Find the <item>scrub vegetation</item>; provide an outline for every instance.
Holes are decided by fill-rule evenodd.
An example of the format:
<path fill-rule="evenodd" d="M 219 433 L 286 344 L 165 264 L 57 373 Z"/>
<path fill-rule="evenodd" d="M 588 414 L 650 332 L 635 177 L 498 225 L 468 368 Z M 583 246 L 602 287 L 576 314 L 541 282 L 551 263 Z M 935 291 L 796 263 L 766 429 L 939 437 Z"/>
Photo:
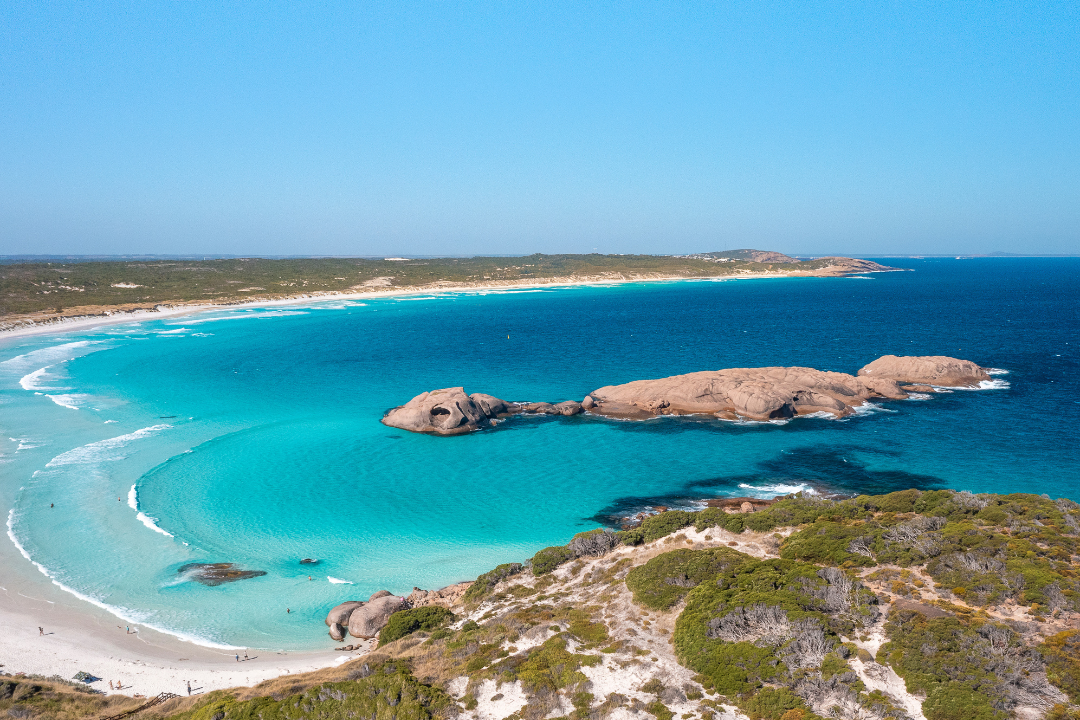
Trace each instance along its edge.
<path fill-rule="evenodd" d="M 672 277 L 721 277 L 752 273 L 836 274 L 867 271 L 879 267 L 867 261 L 843 259 L 756 262 L 749 260 L 720 261 L 706 256 L 684 257 L 644 255 L 534 255 L 519 257 L 427 258 L 415 259 L 311 258 L 295 259 L 237 258 L 231 259 L 0 263 L 0 319 L 11 320 L 99 314 L 105 309 L 153 308 L 157 304 L 213 303 L 223 304 L 333 293 L 350 293 L 395 289 L 437 289 L 441 287 L 582 281 L 602 281 Z"/>
<path fill-rule="evenodd" d="M 753 512 L 668 511 L 619 532 L 601 528 L 578 534 L 565 545 L 546 548 L 524 563 L 506 563 L 481 576 L 453 609 L 422 607 L 397 612 L 382 632 L 378 648 L 339 667 L 194 698 L 180 698 L 139 715 L 197 720 L 304 718 L 383 720 L 460 717 L 475 720 L 737 720 L 1080 720 L 1080 504 L 1027 494 L 997 495 L 914 490 L 839 500 L 793 495 Z M 15 687 L 35 686 L 0 697 L 0 711 L 16 718 L 97 718 L 136 703 L 15 677 Z"/>

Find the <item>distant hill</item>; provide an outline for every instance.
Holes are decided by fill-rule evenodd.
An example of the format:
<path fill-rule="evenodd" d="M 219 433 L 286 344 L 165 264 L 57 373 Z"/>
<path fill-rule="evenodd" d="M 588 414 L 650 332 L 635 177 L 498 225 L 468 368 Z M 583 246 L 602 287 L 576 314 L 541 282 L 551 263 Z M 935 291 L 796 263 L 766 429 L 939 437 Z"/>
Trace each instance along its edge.
<path fill-rule="evenodd" d="M 799 262 L 797 259 L 778 252 L 749 249 L 738 249 L 689 255 L 690 258 L 718 261 L 736 261 L 766 263 L 794 263 Z"/>

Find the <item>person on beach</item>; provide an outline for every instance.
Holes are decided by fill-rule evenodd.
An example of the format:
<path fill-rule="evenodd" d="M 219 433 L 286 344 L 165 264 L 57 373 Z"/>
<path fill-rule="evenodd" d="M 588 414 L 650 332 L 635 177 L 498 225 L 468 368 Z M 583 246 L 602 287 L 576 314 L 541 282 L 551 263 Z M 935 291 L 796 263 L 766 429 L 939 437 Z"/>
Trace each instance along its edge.
<path fill-rule="evenodd" d="M 39 626 L 39 636 L 44 636 L 44 634 L 43 627 Z"/>
<path fill-rule="evenodd" d="M 111 690 L 115 689 L 114 688 L 112 680 L 108 681 L 108 682 L 110 689 Z"/>
<path fill-rule="evenodd" d="M 190 681 L 187 681 L 186 686 L 187 684 L 187 693 L 190 697 L 191 693 L 191 685 Z"/>
<path fill-rule="evenodd" d="M 240 661 L 239 656 L 237 653 L 235 657 L 236 661 L 237 662 L 239 662 Z"/>

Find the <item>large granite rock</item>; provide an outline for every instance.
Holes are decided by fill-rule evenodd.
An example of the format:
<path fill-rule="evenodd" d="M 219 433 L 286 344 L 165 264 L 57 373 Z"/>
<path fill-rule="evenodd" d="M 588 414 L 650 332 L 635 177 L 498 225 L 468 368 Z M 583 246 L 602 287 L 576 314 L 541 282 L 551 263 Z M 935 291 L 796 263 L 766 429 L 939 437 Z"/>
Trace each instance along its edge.
<path fill-rule="evenodd" d="M 416 432 L 425 432 L 440 435 L 456 435 L 470 432 L 490 425 L 492 419 L 508 414 L 510 409 L 507 403 L 495 397 L 479 393 L 467 395 L 461 387 L 436 390 L 420 394 L 404 405 L 391 409 L 384 415 L 382 422 L 389 426 Z"/>
<path fill-rule="evenodd" d="M 354 637 L 365 639 L 369 639 L 375 636 L 387 623 L 392 614 L 406 606 L 404 598 L 391 595 L 385 595 L 374 599 L 352 612 L 348 624 L 348 633 Z"/>
<path fill-rule="evenodd" d="M 873 398 L 904 399 L 907 395 L 894 380 L 874 377 L 868 380 L 843 373 L 822 371 L 799 367 L 767 367 L 763 368 L 740 368 L 698 372 L 652 380 L 641 380 L 615 386 L 606 386 L 590 393 L 590 413 L 621 418 L 641 418 L 661 415 L 709 414 L 724 419 L 772 420 L 816 413 L 826 413 L 838 417 L 850 415 L 856 407 Z"/>
<path fill-rule="evenodd" d="M 437 590 L 429 591 L 414 587 L 413 592 L 405 599 L 410 607 L 439 606 L 450 608 L 460 603 L 468 589 L 473 583 L 469 581 L 456 584 Z"/>
<path fill-rule="evenodd" d="M 344 638 L 347 630 L 341 623 L 334 622 L 328 627 L 330 628 L 328 633 L 333 640 L 338 641 L 342 641 Z"/>
<path fill-rule="evenodd" d="M 347 626 L 351 615 L 357 608 L 362 607 L 365 603 L 361 601 L 346 601 L 333 608 L 328 614 L 325 620 L 326 625 L 331 626 L 334 624 L 339 624 L 343 626 Z"/>
<path fill-rule="evenodd" d="M 903 383 L 944 387 L 977 387 L 981 382 L 991 380 L 990 376 L 984 368 L 971 361 L 944 356 L 904 356 L 886 355 L 870 363 L 859 370 L 858 375 L 862 378 L 885 379 Z"/>

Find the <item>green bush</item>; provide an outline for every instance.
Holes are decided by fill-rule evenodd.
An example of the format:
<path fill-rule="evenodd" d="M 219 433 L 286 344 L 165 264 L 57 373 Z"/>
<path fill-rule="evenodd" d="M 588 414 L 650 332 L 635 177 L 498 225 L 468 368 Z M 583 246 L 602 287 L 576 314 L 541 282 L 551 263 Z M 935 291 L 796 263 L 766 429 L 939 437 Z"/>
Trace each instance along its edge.
<path fill-rule="evenodd" d="M 995 709 L 985 695 L 958 682 L 946 682 L 936 687 L 923 703 L 922 708 L 927 720 L 1003 720 L 1007 715 Z"/>
<path fill-rule="evenodd" d="M 391 615 L 386 626 L 379 633 L 379 647 L 418 631 L 432 631 L 452 621 L 454 617 L 453 613 L 446 608 L 439 606 L 426 606 L 398 611 Z"/>
<path fill-rule="evenodd" d="M 876 544 L 875 529 L 866 525 L 849 525 L 831 521 L 818 521 L 806 528 L 789 536 L 783 543 L 781 557 L 796 560 L 839 566 L 846 564 L 865 567 L 876 565 L 874 559 L 848 550 L 853 540 L 868 535 L 875 538 L 871 545 Z"/>
<path fill-rule="evenodd" d="M 633 568 L 624 581 L 633 594 L 634 601 L 651 609 L 662 610 L 669 608 L 681 600 L 693 587 L 710 580 L 744 562 L 752 561 L 752 557 L 728 548 L 719 548 L 711 550 L 678 549 L 656 556 L 643 565 Z"/>
<path fill-rule="evenodd" d="M 465 602 L 474 602 L 479 600 L 490 592 L 500 581 L 517 574 L 523 570 L 523 565 L 519 563 L 506 563 L 498 566 L 494 569 L 479 576 L 466 592 L 463 598 Z"/>
<path fill-rule="evenodd" d="M 1080 705 L 1080 630 L 1068 630 L 1047 638 L 1039 648 L 1047 663 L 1047 678 L 1068 695 L 1072 703 Z"/>
<path fill-rule="evenodd" d="M 640 527 L 643 533 L 643 540 L 647 543 L 664 537 L 678 530 L 693 524 L 696 513 L 685 511 L 671 510 L 644 519 Z"/>
<path fill-rule="evenodd" d="M 552 546 L 541 550 L 536 553 L 531 560 L 532 571 L 535 576 L 539 576 L 550 572 L 557 568 L 558 566 L 574 557 L 572 551 L 566 546 Z"/>
<path fill-rule="evenodd" d="M 835 644 L 835 630 L 850 630 L 848 621 L 819 612 L 820 600 L 805 590 L 823 587 L 826 582 L 818 575 L 819 567 L 785 559 L 760 561 L 751 559 L 720 574 L 714 582 L 703 582 L 689 592 L 685 608 L 677 619 L 672 641 L 680 661 L 705 677 L 708 684 L 730 698 L 753 691 L 787 671 L 777 646 L 759 647 L 752 642 L 729 642 L 709 637 L 708 623 L 739 608 L 759 604 L 780 607 L 792 621 L 811 617 L 821 623 Z"/>
<path fill-rule="evenodd" d="M 385 720 L 396 717 L 411 720 L 431 720 L 447 716 L 455 707 L 454 701 L 440 688 L 419 682 L 403 663 L 390 662 L 372 667 L 363 664 L 353 672 L 354 680 L 319 684 L 300 693 L 275 697 L 259 697 L 241 701 L 225 693 L 212 693 L 199 700 L 192 709 L 170 716 L 170 720 L 211 720 L 227 716 L 231 720 L 302 720 L 306 718 L 343 718 L 358 717 Z"/>
<path fill-rule="evenodd" d="M 739 707 L 752 720 L 779 720 L 788 711 L 798 709 L 809 712 L 804 702 L 788 688 L 763 688 L 748 699 L 739 703 Z"/>

